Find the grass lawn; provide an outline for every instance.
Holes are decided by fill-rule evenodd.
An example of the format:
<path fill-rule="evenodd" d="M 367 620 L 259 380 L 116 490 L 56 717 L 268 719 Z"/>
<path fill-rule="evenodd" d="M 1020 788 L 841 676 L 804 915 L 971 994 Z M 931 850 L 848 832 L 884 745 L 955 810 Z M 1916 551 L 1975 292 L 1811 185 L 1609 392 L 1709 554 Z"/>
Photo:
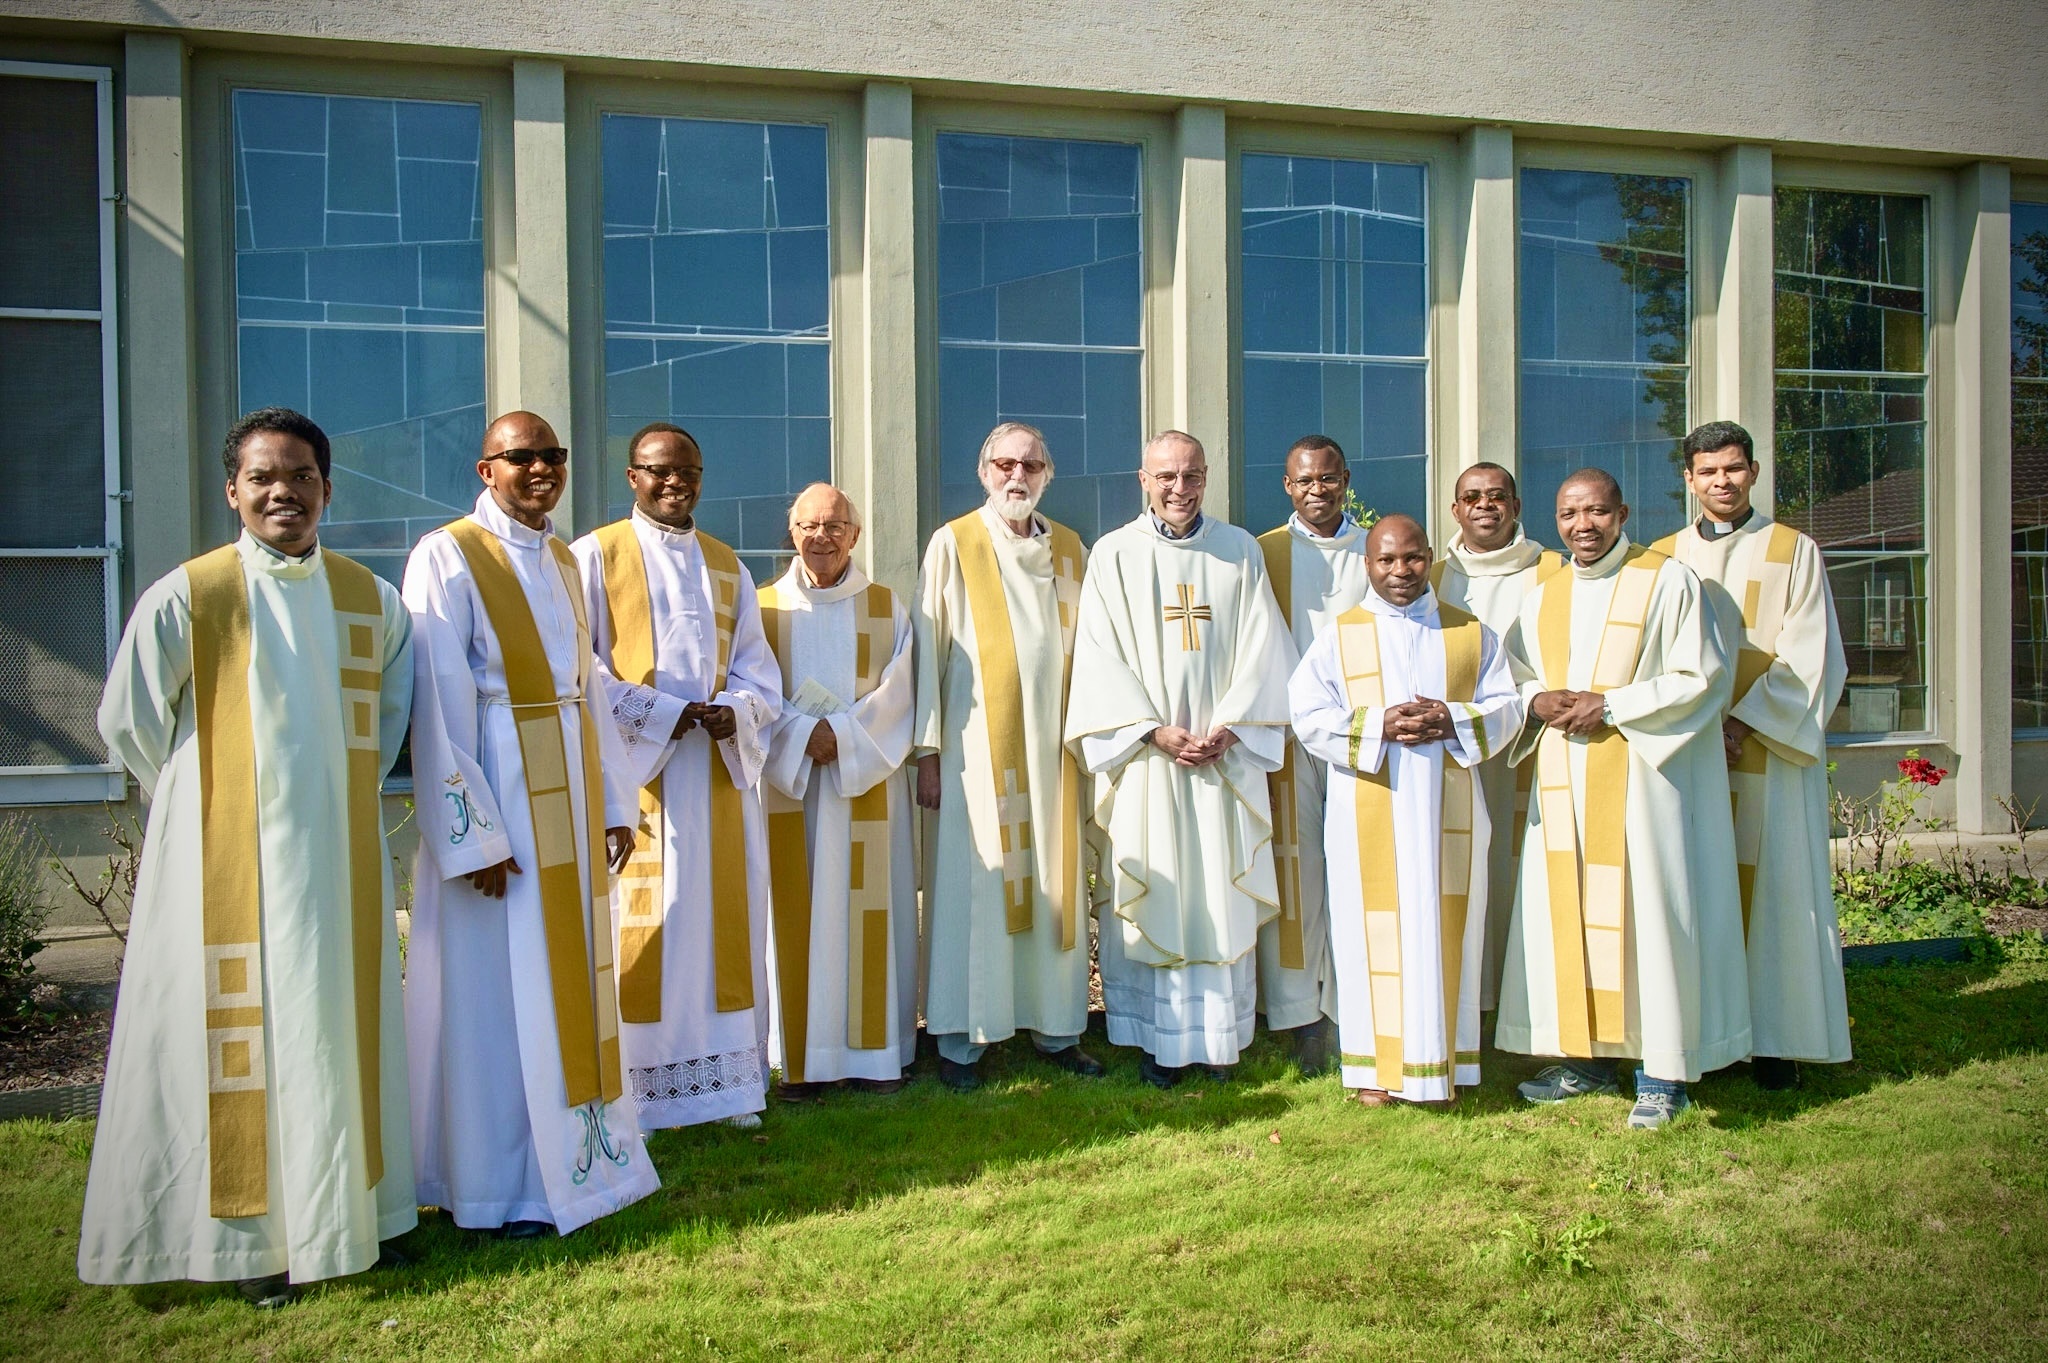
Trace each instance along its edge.
<path fill-rule="evenodd" d="M 1626 1099 L 1592 1099 L 1535 1111 L 1512 1094 L 1538 1062 L 1487 1053 L 1487 1081 L 1448 1114 L 1348 1106 L 1334 1077 L 1307 1080 L 1263 1037 L 1231 1085 L 1191 1082 L 1164 1094 L 1138 1084 L 1134 1052 L 1117 1052 L 1107 1081 L 1073 1080 L 1014 1050 L 984 1062 L 994 1082 L 964 1099 L 923 1078 L 894 1099 L 839 1096 L 814 1109 L 771 1108 L 763 1131 L 663 1132 L 652 1146 L 666 1186 L 657 1196 L 566 1239 L 515 1245 L 478 1241 L 434 1215 L 409 1240 L 421 1264 L 318 1288 L 286 1312 L 256 1314 L 220 1287 L 86 1288 L 75 1279 L 76 1234 L 92 1124 L 0 1124 L 0 1196 L 9 1233 L 0 1283 L 0 1357 L 197 1359 L 775 1357 L 1913 1359 L 2048 1359 L 2048 964 L 1981 965 L 1852 971 L 1849 988 L 1859 1060 L 1785 1096 L 1760 1094 L 1740 1069 L 1697 1086 L 1700 1108 L 1661 1134 L 1625 1132 Z"/>

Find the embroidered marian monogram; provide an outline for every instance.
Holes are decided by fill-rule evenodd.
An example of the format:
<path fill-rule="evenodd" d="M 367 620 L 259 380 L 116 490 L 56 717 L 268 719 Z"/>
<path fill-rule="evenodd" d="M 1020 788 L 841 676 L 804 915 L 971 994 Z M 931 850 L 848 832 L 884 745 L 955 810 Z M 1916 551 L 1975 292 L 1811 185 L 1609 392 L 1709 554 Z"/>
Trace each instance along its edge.
<path fill-rule="evenodd" d="M 1190 584 L 1178 584 L 1179 605 L 1164 607 L 1164 619 L 1169 623 L 1180 623 L 1182 631 L 1182 648 L 1183 652 L 1200 650 L 1199 623 L 1213 620 L 1211 606 L 1194 604 L 1195 588 Z"/>

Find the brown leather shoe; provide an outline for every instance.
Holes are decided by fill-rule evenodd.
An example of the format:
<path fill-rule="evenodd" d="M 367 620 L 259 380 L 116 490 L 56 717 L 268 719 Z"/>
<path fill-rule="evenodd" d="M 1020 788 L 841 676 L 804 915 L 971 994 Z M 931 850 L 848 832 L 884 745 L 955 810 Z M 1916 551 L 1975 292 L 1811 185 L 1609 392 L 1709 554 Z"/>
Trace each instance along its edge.
<path fill-rule="evenodd" d="M 905 1086 L 905 1080 L 900 1077 L 889 1080 L 880 1080 L 864 1078 L 852 1078 L 847 1081 L 848 1086 L 859 1092 L 877 1095 L 890 1095 L 900 1092 Z"/>
<path fill-rule="evenodd" d="M 1384 1090 L 1372 1088 L 1362 1088 L 1355 1091 L 1353 1100 L 1363 1107 L 1376 1108 L 1392 1106 L 1397 1100 L 1390 1094 Z"/>

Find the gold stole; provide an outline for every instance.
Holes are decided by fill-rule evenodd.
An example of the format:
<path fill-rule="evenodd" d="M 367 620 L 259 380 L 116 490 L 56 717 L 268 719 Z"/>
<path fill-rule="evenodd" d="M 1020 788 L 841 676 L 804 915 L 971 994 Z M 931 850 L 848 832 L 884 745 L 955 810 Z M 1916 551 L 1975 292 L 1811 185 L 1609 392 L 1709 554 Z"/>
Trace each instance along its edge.
<path fill-rule="evenodd" d="M 1618 728 L 1607 728 L 1582 740 L 1545 725 L 1539 737 L 1535 762 L 1547 871 L 1560 1044 L 1566 1056 L 1591 1056 L 1593 1042 L 1621 1044 L 1626 1038 L 1624 991 L 1629 903 L 1625 823 L 1629 778 L 1628 743 Z M 1667 556 L 1639 545 L 1630 548 L 1617 574 L 1594 664 L 1591 691 L 1603 692 L 1628 683 L 1634 675 L 1656 577 Z M 1571 649 L 1574 573 L 1560 572 L 1544 582 L 1538 610 L 1539 664 L 1545 689 L 1566 689 Z M 1581 839 L 1571 781 L 1569 744 L 1586 745 L 1586 826 Z"/>
<path fill-rule="evenodd" d="M 560 539 L 547 535 L 546 544 L 570 599 L 577 623 L 578 695 L 566 701 L 556 696 L 552 670 L 526 595 L 497 536 L 470 517 L 446 527 L 463 554 L 503 656 L 534 835 L 543 924 L 567 1106 L 578 1107 L 597 1099 L 610 1103 L 622 1093 L 611 941 L 603 789 L 596 724 L 588 697 L 592 658 L 580 575 L 573 557 Z M 585 810 L 579 839 L 559 710 L 573 705 L 579 714 Z M 578 843 L 591 880 L 589 898 L 583 899 Z"/>
<path fill-rule="evenodd" d="M 891 792 L 896 783 L 891 777 L 849 801 L 847 1043 L 850 1049 L 882 1049 L 887 1043 L 887 987 L 890 953 Z M 802 800 L 790 808 L 770 808 L 767 817 L 778 985 L 785 1042 L 785 1082 L 803 1083 L 808 1026 L 812 894 Z M 856 702 L 878 686 L 894 651 L 894 596 L 887 587 L 871 583 L 861 595 L 856 628 Z M 793 693 L 792 616 L 795 610 L 775 584 L 759 593 L 765 633 L 782 670 L 785 695 Z"/>
<path fill-rule="evenodd" d="M 1032 821 L 1021 680 L 1007 598 L 991 534 L 979 510 L 950 521 L 974 627 L 1002 859 L 1007 932 L 1027 932 L 1032 926 L 1037 833 Z M 1062 950 L 1072 949 L 1078 940 L 1079 810 L 1080 774 L 1074 758 L 1062 747 L 1060 756 L 1057 884 L 1046 889 L 1060 921 Z M 1076 532 L 1048 521 L 1049 547 L 1054 565 L 1062 651 L 1062 702 L 1070 679 L 1073 634 L 1082 569 L 1082 548 Z"/>
<path fill-rule="evenodd" d="M 1290 730 L 1283 752 L 1283 765 L 1267 777 L 1273 832 L 1272 836 L 1280 914 L 1276 922 L 1278 959 L 1281 969 L 1306 969 L 1302 914 L 1299 813 L 1295 777 L 1295 741 Z M 1292 638 L 1291 592 L 1293 536 L 1285 524 L 1258 537 L 1266 569 L 1286 629 Z"/>
<path fill-rule="evenodd" d="M 1353 708 L 1351 748 L 1355 779 L 1353 789 L 1369 984 L 1376 1048 L 1372 1056 L 1343 1055 L 1343 1064 L 1374 1069 L 1380 1087 L 1389 1092 L 1402 1092 L 1404 1077 L 1426 1078 L 1452 1073 L 1456 1062 L 1478 1064 L 1478 1056 L 1455 1053 L 1463 940 L 1470 886 L 1474 796 L 1472 772 L 1446 757 L 1442 765 L 1439 853 L 1439 901 L 1447 1048 L 1454 1053 L 1449 1061 L 1409 1064 L 1404 1061 L 1399 866 L 1391 785 L 1392 753 L 1373 774 L 1354 770 L 1366 710 L 1386 705 L 1376 617 L 1362 605 L 1344 612 L 1335 622 L 1347 696 Z M 1481 658 L 1482 630 L 1476 618 L 1457 608 L 1439 605 L 1442 644 L 1446 656 L 1446 703 L 1470 703 L 1475 693 Z"/>
<path fill-rule="evenodd" d="M 622 1020 L 638 1024 L 661 1021 L 665 879 L 664 773 L 659 773 L 639 791 L 639 839 L 619 878 L 619 997 Z M 729 1012 L 754 1007 L 752 955 L 742 797 L 714 743 L 706 744 L 709 784 L 713 953 L 716 1011 Z M 655 684 L 656 656 L 655 635 L 643 548 L 630 518 L 597 529 L 610 627 L 612 672 L 622 680 L 651 689 Z M 697 537 L 712 588 L 716 630 L 715 696 L 726 688 L 740 587 L 740 565 L 731 548 L 700 531 Z"/>
<path fill-rule="evenodd" d="M 248 682 L 250 651 L 249 598 L 238 548 L 231 543 L 185 564 L 191 597 L 192 665 L 201 797 L 202 908 L 209 1071 L 210 1216 L 221 1218 L 260 1216 L 268 1212 L 267 1071 L 264 1037 L 259 836 L 256 763 Z M 337 626 L 342 732 L 346 757 L 351 929 L 357 1058 L 368 1187 L 382 1179 L 380 1025 L 383 924 L 380 730 L 383 612 L 375 580 L 368 569 L 331 551 L 321 552 Z"/>
<path fill-rule="evenodd" d="M 1735 682 L 1728 709 L 1732 710 L 1776 661 L 1775 647 L 1789 602 L 1791 570 L 1800 533 L 1791 527 L 1774 521 L 1748 537 L 1727 562 L 1728 579 L 1723 585 L 1740 605 L 1745 635 L 1735 660 Z M 1763 828 L 1768 759 L 1764 741 L 1753 732 L 1744 738 L 1738 761 L 1729 768 L 1741 911 L 1746 939 L 1751 914 Z M 1696 532 L 1676 534 L 1658 542 L 1655 548 L 1690 565 L 1685 542 L 1704 543 Z"/>

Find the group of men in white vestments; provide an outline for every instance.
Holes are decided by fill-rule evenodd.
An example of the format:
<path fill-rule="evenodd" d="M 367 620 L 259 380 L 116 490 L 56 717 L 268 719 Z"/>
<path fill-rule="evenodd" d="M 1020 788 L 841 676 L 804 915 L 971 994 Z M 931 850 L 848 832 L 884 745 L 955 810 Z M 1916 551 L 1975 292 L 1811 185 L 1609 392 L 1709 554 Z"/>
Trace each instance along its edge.
<path fill-rule="evenodd" d="M 1346 510 L 1351 471 L 1334 440 L 1304 436 L 1285 458 L 1289 522 L 1259 538 L 1204 513 L 1209 471 L 1199 440 L 1168 430 L 1142 449 L 1142 513 L 1092 546 L 1037 510 L 1056 470 L 1039 431 L 1005 422 L 977 457 L 986 502 L 935 532 L 907 603 L 854 564 L 862 517 L 840 489 L 815 483 L 789 507 L 790 565 L 759 589 L 733 549 L 696 526 L 705 455 L 686 430 L 655 422 L 627 442 L 631 515 L 566 545 L 552 530 L 569 456 L 545 419 L 515 411 L 485 431 L 474 511 L 417 544 L 397 592 L 317 539 L 331 487 L 328 437 L 299 413 L 265 408 L 235 425 L 222 455 L 241 538 L 169 573 L 137 602 L 107 683 L 100 728 L 153 802 L 79 1250 L 86 1281 L 231 1280 L 257 1305 L 282 1305 L 302 1282 L 392 1264 L 420 1203 L 505 1239 L 569 1232 L 658 1188 L 645 1133 L 712 1121 L 758 1127 L 769 1097 L 901 1089 L 924 1021 L 945 1086 L 975 1089 L 986 1050 L 1024 1031 L 1046 1063 L 1088 1078 L 1105 1070 L 1082 1046 L 1095 961 L 1112 1045 L 1137 1047 L 1145 1081 L 1228 1080 L 1262 1013 L 1309 1073 L 1335 1062 L 1360 1103 L 1445 1103 L 1479 1079 L 1482 1010 L 1497 1010 L 1496 1046 L 1560 1060 L 1519 1089 L 1533 1103 L 1618 1090 L 1617 1062 L 1635 1061 L 1633 1127 L 1663 1126 L 1702 1073 L 1749 1057 L 1766 1088 L 1797 1083 L 1796 1061 L 1845 1061 L 1850 1049 L 1828 868 L 1823 733 L 1845 671 L 1824 570 L 1813 542 L 1749 505 L 1757 467 L 1746 431 L 1711 422 L 1683 446 L 1700 521 L 1653 548 L 1630 543 L 1622 489 L 1599 469 L 1568 476 L 1555 506 L 1561 556 L 1524 535 L 1513 475 L 1483 463 L 1458 478 L 1447 554 L 1405 515 L 1362 526 Z M 390 866 L 377 796 L 408 724 L 420 840 L 402 998 Z"/>

